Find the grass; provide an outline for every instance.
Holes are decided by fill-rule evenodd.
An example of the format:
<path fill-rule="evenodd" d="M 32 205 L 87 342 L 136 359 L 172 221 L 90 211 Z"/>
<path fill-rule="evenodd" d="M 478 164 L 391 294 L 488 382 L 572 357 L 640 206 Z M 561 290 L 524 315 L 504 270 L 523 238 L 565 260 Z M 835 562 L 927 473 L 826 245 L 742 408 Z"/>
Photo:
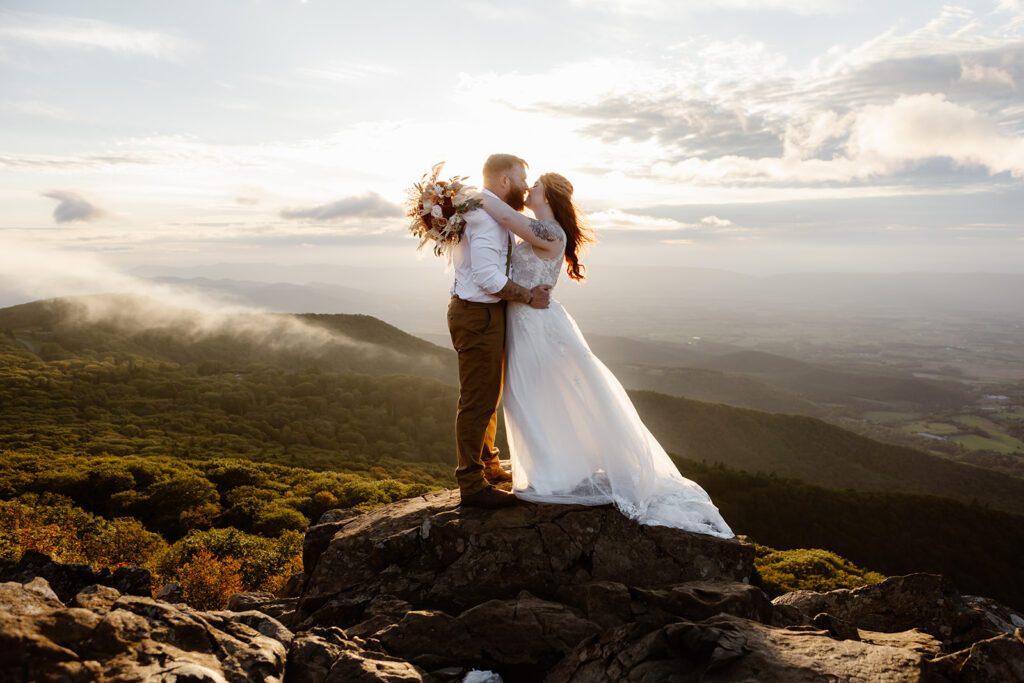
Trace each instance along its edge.
<path fill-rule="evenodd" d="M 970 427 L 977 427 L 989 431 L 999 431 L 1000 427 L 991 421 L 983 417 L 975 415 L 955 415 L 952 419 L 955 423 Z"/>
<path fill-rule="evenodd" d="M 920 432 L 924 432 L 936 435 L 941 435 L 956 434 L 962 430 L 956 425 L 942 422 L 932 422 L 919 421 L 902 426 L 902 430 L 915 434 Z"/>
<path fill-rule="evenodd" d="M 869 421 L 885 423 L 895 423 L 907 420 L 913 420 L 921 418 L 922 414 L 918 413 L 893 411 L 868 411 L 863 414 L 863 419 Z"/>
<path fill-rule="evenodd" d="M 983 437 L 975 435 L 965 435 L 950 437 L 950 439 L 972 450 L 986 450 L 1004 453 L 1024 452 L 1024 443 L 1003 434 L 999 434 L 992 437 Z"/>

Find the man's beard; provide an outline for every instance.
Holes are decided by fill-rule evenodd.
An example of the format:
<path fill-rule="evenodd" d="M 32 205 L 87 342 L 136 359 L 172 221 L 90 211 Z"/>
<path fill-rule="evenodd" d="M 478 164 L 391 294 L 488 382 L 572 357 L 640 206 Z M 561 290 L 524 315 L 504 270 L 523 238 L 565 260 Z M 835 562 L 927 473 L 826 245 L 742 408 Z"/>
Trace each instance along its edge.
<path fill-rule="evenodd" d="M 519 191 L 514 188 L 510 188 L 503 200 L 514 210 L 518 212 L 522 211 L 525 206 L 525 191 Z"/>

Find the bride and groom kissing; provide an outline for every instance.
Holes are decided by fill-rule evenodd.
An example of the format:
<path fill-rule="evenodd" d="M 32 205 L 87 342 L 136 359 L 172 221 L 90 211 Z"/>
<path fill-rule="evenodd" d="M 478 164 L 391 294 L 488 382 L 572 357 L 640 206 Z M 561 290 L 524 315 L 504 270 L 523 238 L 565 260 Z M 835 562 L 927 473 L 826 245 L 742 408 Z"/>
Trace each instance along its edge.
<path fill-rule="evenodd" d="M 642 524 L 669 526 L 728 539 L 734 535 L 700 485 L 683 477 L 641 420 L 621 384 L 591 351 L 574 320 L 551 295 L 564 262 L 568 277 L 582 282 L 585 270 L 579 256 L 593 238 L 574 199 L 572 185 L 562 174 L 543 173 L 529 186 L 527 161 L 511 154 L 494 154 L 484 163 L 481 208 L 465 214 L 465 231 L 452 253 L 455 278 L 447 315 L 452 342 L 458 354 L 460 389 L 456 420 L 457 477 L 463 506 L 497 508 L 514 504 L 517 499 L 538 502 L 596 505 L 613 504 L 626 516 Z M 498 400 L 502 400 L 512 473 L 502 470 L 495 442 Z M 511 481 L 511 493 L 495 485 Z"/>

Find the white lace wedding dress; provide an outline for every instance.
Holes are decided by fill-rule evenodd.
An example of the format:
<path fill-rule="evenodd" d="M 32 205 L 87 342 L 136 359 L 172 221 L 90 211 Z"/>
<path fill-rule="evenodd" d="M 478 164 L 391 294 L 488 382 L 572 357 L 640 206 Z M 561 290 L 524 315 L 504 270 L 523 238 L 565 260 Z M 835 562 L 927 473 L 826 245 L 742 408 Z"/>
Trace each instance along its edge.
<path fill-rule="evenodd" d="M 593 505 L 612 503 L 626 516 L 642 524 L 667 526 L 724 538 L 735 536 L 701 486 L 683 477 L 660 445 L 645 426 L 618 380 L 591 351 L 573 319 L 554 298 L 548 309 L 534 309 L 524 304 L 509 302 L 506 319 L 506 370 L 503 393 L 504 414 L 512 468 L 512 489 L 517 497 L 528 501 Z M 519 242 L 513 250 L 512 263 L 516 282 L 528 288 L 542 284 L 555 285 L 564 259 L 539 259 L 528 242 Z M 556 223 L 547 223 L 562 240 L 565 234 Z"/>

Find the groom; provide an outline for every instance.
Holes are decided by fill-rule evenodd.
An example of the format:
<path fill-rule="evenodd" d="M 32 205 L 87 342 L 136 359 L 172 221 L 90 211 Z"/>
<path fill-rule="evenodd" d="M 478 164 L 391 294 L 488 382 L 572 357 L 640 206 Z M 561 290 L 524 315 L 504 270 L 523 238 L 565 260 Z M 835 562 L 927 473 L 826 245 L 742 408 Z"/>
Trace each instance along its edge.
<path fill-rule="evenodd" d="M 496 488 L 494 484 L 512 480 L 499 464 L 499 453 L 494 444 L 497 421 L 497 405 L 500 398 L 504 371 L 505 301 L 518 301 L 540 309 L 549 307 L 550 287 L 543 285 L 529 290 L 515 283 L 510 277 L 512 234 L 481 209 L 467 213 L 463 237 L 452 253 L 455 276 L 447 316 L 452 343 L 458 354 L 460 390 L 456 421 L 456 443 L 458 458 L 456 473 L 462 505 L 492 508 L 503 507 L 515 503 L 514 495 Z M 507 154 L 494 154 L 487 159 L 483 168 L 483 191 L 503 201 L 520 212 L 525 204 L 527 163 L 521 158 Z"/>

